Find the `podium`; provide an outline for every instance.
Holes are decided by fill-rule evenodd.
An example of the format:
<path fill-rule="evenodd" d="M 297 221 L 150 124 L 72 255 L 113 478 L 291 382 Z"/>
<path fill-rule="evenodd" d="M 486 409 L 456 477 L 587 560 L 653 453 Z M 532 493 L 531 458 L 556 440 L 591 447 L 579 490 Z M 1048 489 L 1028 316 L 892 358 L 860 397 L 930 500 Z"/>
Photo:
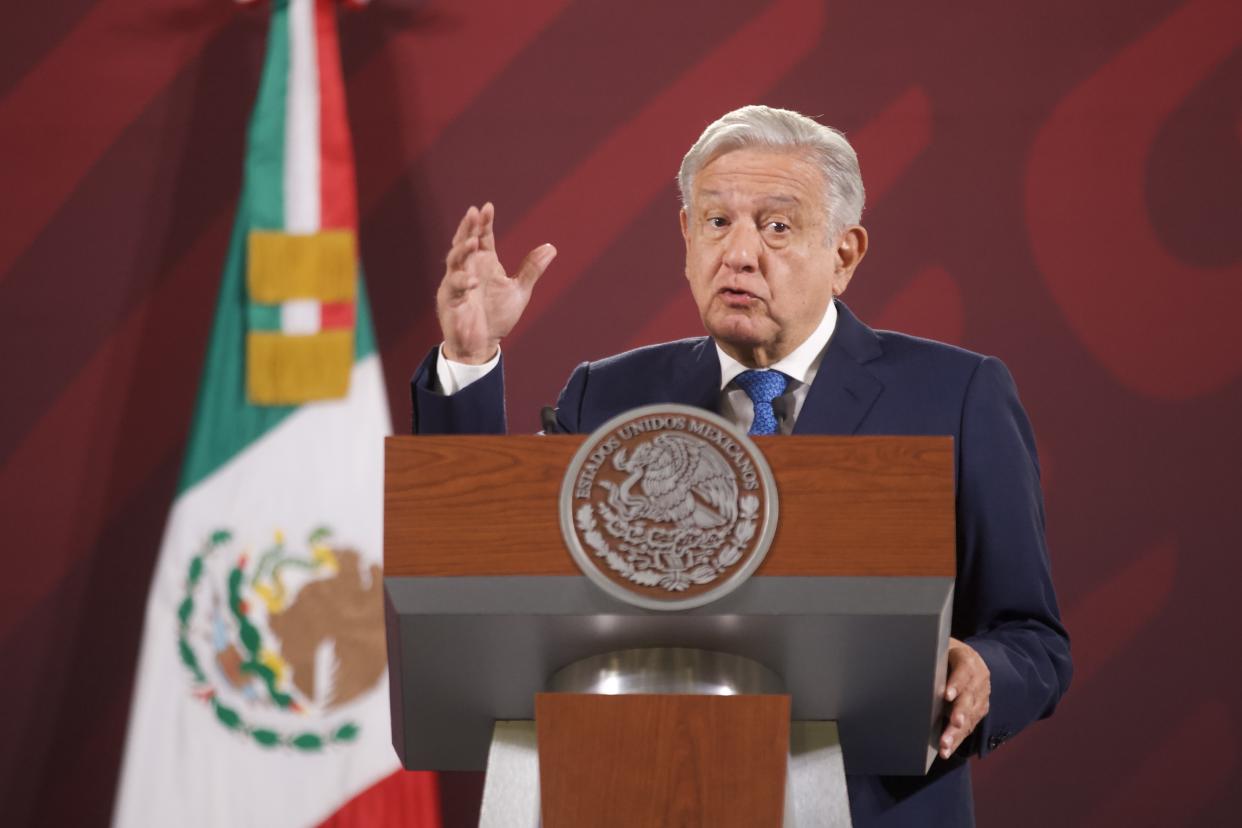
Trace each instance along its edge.
<path fill-rule="evenodd" d="M 394 747 L 407 770 L 487 770 L 482 822 L 509 825 L 810 825 L 833 824 L 822 811 L 848 809 L 842 772 L 923 775 L 936 755 L 955 569 L 953 445 L 950 437 L 754 437 L 772 469 L 781 515 L 767 555 L 751 577 L 724 597 L 695 608 L 667 613 L 633 606 L 606 594 L 579 571 L 562 538 L 557 502 L 566 470 L 583 436 L 421 436 L 389 438 L 386 444 L 384 572 Z"/>

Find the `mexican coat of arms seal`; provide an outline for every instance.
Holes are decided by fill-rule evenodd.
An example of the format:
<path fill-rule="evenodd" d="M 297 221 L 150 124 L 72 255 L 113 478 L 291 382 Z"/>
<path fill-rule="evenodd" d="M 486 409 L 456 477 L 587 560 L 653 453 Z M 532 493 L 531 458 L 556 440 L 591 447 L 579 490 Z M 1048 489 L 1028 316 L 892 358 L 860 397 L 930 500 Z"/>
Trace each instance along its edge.
<path fill-rule="evenodd" d="M 676 610 L 692 608 L 716 600 L 739 586 L 760 565 L 776 529 L 777 493 L 770 469 L 753 442 L 720 416 L 693 407 L 669 404 L 638 408 L 610 420 L 588 437 L 571 462 L 562 485 L 560 504 L 562 532 L 574 558 L 586 576 L 616 598 L 647 609 Z"/>

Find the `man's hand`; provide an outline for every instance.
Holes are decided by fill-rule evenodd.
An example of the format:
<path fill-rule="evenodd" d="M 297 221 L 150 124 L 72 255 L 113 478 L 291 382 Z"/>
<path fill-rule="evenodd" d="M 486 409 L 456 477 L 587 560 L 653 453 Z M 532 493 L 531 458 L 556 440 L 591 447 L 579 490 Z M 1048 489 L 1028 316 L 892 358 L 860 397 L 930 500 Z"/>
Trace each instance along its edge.
<path fill-rule="evenodd" d="M 489 202 L 481 208 L 470 207 L 459 224 L 446 259 L 446 272 L 437 293 L 437 312 L 444 339 L 444 354 L 450 360 L 472 364 L 483 364 L 495 355 L 501 339 L 511 331 L 528 303 L 533 286 L 558 251 L 550 244 L 541 245 L 528 254 L 512 277 L 506 274 L 497 257 L 494 233 L 494 206 Z"/>
<path fill-rule="evenodd" d="M 939 751 L 941 758 L 947 759 L 975 728 L 989 710 L 990 689 L 990 672 L 980 655 L 966 643 L 950 637 L 947 654 L 948 670 L 944 699 L 949 705 L 946 717 L 946 726 L 941 737 Z"/>

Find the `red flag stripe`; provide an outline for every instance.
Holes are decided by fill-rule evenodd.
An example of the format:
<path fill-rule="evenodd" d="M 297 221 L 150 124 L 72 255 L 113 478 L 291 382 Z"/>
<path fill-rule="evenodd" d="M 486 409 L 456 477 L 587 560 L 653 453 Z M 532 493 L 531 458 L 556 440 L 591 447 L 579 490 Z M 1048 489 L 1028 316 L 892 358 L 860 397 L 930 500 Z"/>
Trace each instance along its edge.
<path fill-rule="evenodd" d="M 357 228 L 357 211 L 353 149 L 348 125 L 341 66 L 335 4 L 318 2 L 315 10 L 319 89 L 320 173 L 321 228 Z"/>
<path fill-rule="evenodd" d="M 320 824 L 320 828 L 369 828 L 373 826 L 398 825 L 414 828 L 440 828 L 441 814 L 438 786 L 435 773 L 399 770 L 379 781 L 346 803 L 330 817 Z"/>
<path fill-rule="evenodd" d="M 354 302 L 330 302 L 321 304 L 320 311 L 320 330 L 345 329 L 354 327 L 355 322 L 355 311 L 356 307 Z"/>

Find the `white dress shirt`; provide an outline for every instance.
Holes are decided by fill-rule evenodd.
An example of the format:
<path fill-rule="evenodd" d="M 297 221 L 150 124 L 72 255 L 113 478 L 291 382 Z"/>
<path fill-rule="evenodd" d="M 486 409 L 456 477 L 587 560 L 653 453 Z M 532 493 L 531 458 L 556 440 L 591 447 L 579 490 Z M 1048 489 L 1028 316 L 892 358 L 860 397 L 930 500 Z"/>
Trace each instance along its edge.
<path fill-rule="evenodd" d="M 806 340 L 789 354 L 766 369 L 780 371 L 791 378 L 786 392 L 772 402 L 781 434 L 791 433 L 835 329 L 838 315 L 834 302 L 830 302 L 827 311 L 817 327 Z M 749 430 L 754 418 L 753 403 L 743 389 L 731 385 L 736 376 L 749 368 L 728 355 L 716 344 L 721 370 L 721 392 L 719 413 L 744 432 Z M 474 365 L 447 360 L 441 343 L 436 372 L 439 393 L 449 395 L 458 392 L 487 374 L 500 362 L 500 351 L 487 363 Z"/>
<path fill-rule="evenodd" d="M 463 389 L 483 377 L 496 367 L 500 359 L 500 348 L 492 359 L 485 363 L 477 365 L 450 361 L 444 355 L 443 342 L 439 347 L 437 363 L 437 372 L 438 392 L 445 395 L 451 395 Z"/>

